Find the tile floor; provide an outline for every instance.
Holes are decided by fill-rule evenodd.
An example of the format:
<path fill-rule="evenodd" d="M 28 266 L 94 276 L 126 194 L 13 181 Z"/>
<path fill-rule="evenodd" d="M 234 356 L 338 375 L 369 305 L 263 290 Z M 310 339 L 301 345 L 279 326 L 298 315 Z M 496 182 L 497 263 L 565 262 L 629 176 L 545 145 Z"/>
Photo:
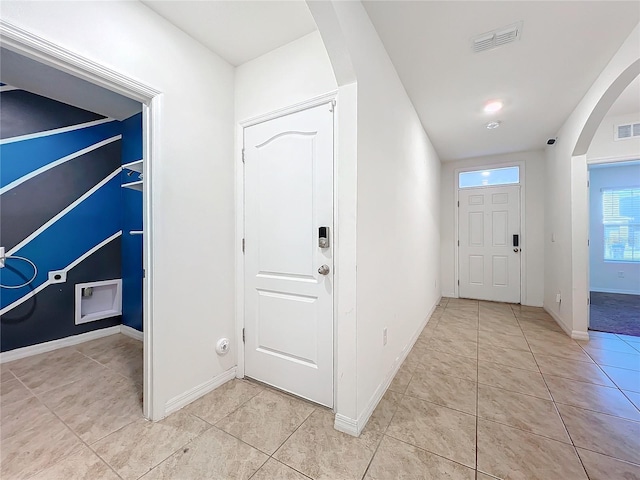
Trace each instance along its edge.
<path fill-rule="evenodd" d="M 542 309 L 483 302 L 443 299 L 359 439 L 333 430 L 333 415 L 328 410 L 248 381 L 233 380 L 159 423 L 146 422 L 141 416 L 141 343 L 118 335 L 2 365 L 1 423 L 1 480 L 24 479 L 63 480 L 76 479 L 143 480 L 248 479 L 258 480 L 351 479 L 384 480 L 409 479 L 543 479 L 640 480 L 640 338 L 594 332 L 590 342 L 576 342 L 567 337 Z"/>

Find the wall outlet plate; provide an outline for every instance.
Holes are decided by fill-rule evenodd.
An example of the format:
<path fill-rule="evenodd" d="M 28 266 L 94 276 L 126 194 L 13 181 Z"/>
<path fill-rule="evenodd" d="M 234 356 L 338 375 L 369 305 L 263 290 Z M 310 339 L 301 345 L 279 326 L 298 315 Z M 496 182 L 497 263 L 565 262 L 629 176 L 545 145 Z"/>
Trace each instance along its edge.
<path fill-rule="evenodd" d="M 387 343 L 387 338 L 388 332 L 386 326 L 383 330 L 383 345 L 384 347 Z"/>
<path fill-rule="evenodd" d="M 64 270 L 60 270 L 58 271 L 50 271 L 48 275 L 48 279 L 51 284 L 64 283 L 67 281 L 67 272 Z"/>

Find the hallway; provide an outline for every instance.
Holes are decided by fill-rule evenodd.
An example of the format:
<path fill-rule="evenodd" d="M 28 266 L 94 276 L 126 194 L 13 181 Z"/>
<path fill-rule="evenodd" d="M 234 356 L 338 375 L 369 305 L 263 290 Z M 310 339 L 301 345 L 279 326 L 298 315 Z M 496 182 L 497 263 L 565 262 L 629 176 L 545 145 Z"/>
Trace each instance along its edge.
<path fill-rule="evenodd" d="M 2 479 L 158 479 L 187 480 L 204 478 L 269 480 L 412 479 L 587 479 L 640 478 L 640 339 L 594 332 L 591 342 L 576 342 L 567 337 L 542 309 L 456 299 L 443 299 L 359 439 L 334 431 L 332 412 L 249 381 L 233 380 L 157 424 L 142 420 L 139 404 L 139 350 L 127 339 L 118 335 L 63 350 L 2 365 Z M 128 363 L 114 364 L 107 352 L 119 350 Z M 84 368 L 70 368 L 69 357 L 76 357 Z"/>

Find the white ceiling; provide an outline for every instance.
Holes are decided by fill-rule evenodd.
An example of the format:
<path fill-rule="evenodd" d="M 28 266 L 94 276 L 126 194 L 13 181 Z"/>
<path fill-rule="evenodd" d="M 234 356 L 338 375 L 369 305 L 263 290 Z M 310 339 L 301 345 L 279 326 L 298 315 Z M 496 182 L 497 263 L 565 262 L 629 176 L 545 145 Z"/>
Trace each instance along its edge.
<path fill-rule="evenodd" d="M 406 2 L 402 1 L 366 1 L 365 7 L 389 54 L 430 138 L 443 161 L 543 148 L 547 140 L 555 134 L 640 19 L 640 3 L 607 1 L 541 1 L 477 2 L 439 1 Z M 473 36 L 520 21 L 524 21 L 521 40 L 489 51 L 472 54 L 470 40 Z M 485 102 L 495 98 L 504 100 L 505 107 L 498 114 L 488 115 L 481 111 Z M 501 128 L 489 131 L 483 126 L 492 119 L 502 121 Z"/>
<path fill-rule="evenodd" d="M 432 1 L 364 0 L 364 5 L 388 52 L 431 140 L 443 161 L 543 148 L 548 138 L 553 137 L 593 82 L 640 19 L 640 3 L 635 1 Z M 141 0 L 145 4 L 232 64 L 237 66 L 316 30 L 313 19 L 304 1 L 217 1 L 211 0 L 185 1 Z M 475 36 L 523 20 L 522 35 L 520 41 L 478 54 L 472 53 L 470 39 Z M 490 99 L 502 99 L 506 105 L 501 112 L 491 115 L 483 114 L 483 105 Z M 485 124 L 491 120 L 501 120 L 501 128 L 487 131 Z M 626 98 L 633 100 L 633 93 L 627 93 Z"/>
<path fill-rule="evenodd" d="M 315 22 L 303 0 L 271 1 L 188 1 L 140 0 L 147 6 L 184 31 L 234 66 L 240 65 L 316 30 Z"/>
<path fill-rule="evenodd" d="M 141 103 L 41 63 L 4 48 L 0 48 L 0 63 L 2 67 L 2 82 L 12 86 L 102 115 L 119 120 L 123 120 L 141 111 L 142 107 Z"/>

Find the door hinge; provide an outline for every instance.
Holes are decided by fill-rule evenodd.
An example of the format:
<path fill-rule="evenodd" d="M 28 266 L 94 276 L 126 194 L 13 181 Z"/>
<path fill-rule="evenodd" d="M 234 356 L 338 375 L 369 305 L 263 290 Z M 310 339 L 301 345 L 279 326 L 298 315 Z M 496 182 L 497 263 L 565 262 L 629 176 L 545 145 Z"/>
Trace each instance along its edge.
<path fill-rule="evenodd" d="M 457 284 L 460 285 L 460 281 L 458 279 Z"/>
<path fill-rule="evenodd" d="M 458 200 L 457 202 L 457 206 L 459 207 L 460 206 L 460 202 Z"/>
<path fill-rule="evenodd" d="M 245 330 L 243 327 L 242 332 L 242 340 L 244 344 L 245 342 Z"/>
<path fill-rule="evenodd" d="M 590 187 L 590 183 L 591 182 L 587 181 L 587 187 Z"/>
<path fill-rule="evenodd" d="M 244 255 L 245 251 L 245 240 L 243 237 L 242 242 L 242 252 Z"/>
<path fill-rule="evenodd" d="M 588 238 L 587 242 L 587 245 L 590 246 L 590 240 Z"/>
<path fill-rule="evenodd" d="M 143 269 L 143 276 L 142 274 L 143 278 L 146 278 L 146 269 Z"/>
<path fill-rule="evenodd" d="M 242 159 L 242 163 L 245 163 L 245 149 L 243 148 L 241 152 Z"/>
<path fill-rule="evenodd" d="M 330 112 L 334 112 L 334 109 L 336 105 L 336 101 L 335 99 L 330 102 L 330 106 L 329 110 Z"/>
<path fill-rule="evenodd" d="M 590 305 L 590 299 L 588 296 L 587 301 L 587 305 Z"/>
<path fill-rule="evenodd" d="M 457 244 L 459 246 L 460 246 L 460 242 L 458 239 Z"/>

